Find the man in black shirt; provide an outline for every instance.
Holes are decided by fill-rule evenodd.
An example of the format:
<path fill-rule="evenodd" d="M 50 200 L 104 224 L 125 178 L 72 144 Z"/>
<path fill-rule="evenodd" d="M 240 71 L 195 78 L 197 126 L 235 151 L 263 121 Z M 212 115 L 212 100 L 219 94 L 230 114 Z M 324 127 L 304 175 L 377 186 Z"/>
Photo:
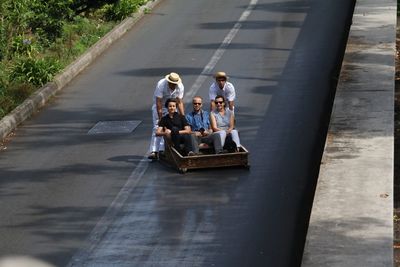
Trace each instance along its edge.
<path fill-rule="evenodd" d="M 165 105 L 168 110 L 168 114 L 162 117 L 159 122 L 158 127 L 156 133 L 157 136 L 165 136 L 171 139 L 173 145 L 177 150 L 185 155 L 191 156 L 195 154 L 196 146 L 196 141 L 193 135 L 191 135 L 191 129 L 184 115 L 182 115 L 176 112 L 177 101 L 174 99 L 168 99 Z M 180 148 L 180 144 L 184 144 L 183 152 Z"/>

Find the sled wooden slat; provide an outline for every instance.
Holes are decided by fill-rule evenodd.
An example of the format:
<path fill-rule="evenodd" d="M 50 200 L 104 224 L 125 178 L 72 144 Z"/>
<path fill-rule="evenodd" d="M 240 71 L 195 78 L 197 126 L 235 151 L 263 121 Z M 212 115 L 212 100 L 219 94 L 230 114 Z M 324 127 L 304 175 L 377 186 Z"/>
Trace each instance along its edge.
<path fill-rule="evenodd" d="M 207 153 L 190 156 L 183 156 L 171 145 L 172 144 L 165 139 L 165 150 L 163 154 L 160 154 L 159 159 L 160 161 L 168 164 L 174 167 L 179 171 L 183 173 L 190 169 L 214 168 L 223 167 L 238 166 L 242 166 L 249 169 L 248 158 L 249 153 L 245 147 L 241 146 L 238 152 L 217 154 L 211 153 L 212 154 Z"/>

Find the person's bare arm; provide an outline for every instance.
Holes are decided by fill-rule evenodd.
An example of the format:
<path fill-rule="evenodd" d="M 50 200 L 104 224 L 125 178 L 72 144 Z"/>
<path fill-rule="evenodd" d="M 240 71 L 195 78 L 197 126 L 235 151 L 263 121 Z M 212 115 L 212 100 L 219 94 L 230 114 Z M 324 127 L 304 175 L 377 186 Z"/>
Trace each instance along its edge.
<path fill-rule="evenodd" d="M 228 105 L 230 110 L 233 111 L 234 109 L 234 101 L 228 101 Z"/>
<path fill-rule="evenodd" d="M 214 110 L 215 108 L 215 103 L 212 99 L 210 102 L 210 112 Z"/>
<path fill-rule="evenodd" d="M 156 107 L 159 120 L 161 120 L 163 114 L 162 113 L 162 98 L 157 97 L 156 100 Z"/>
<path fill-rule="evenodd" d="M 234 125 L 235 123 L 234 116 L 233 112 L 231 112 L 230 117 L 230 121 L 228 130 L 225 132 L 229 133 L 233 130 L 235 125 Z"/>
<path fill-rule="evenodd" d="M 171 135 L 171 130 L 170 130 L 166 128 L 164 130 L 164 127 L 158 127 L 156 131 L 156 136 L 167 136 L 167 137 Z"/>
<path fill-rule="evenodd" d="M 215 132 L 219 131 L 220 129 L 217 128 L 216 120 L 213 114 L 210 113 L 210 121 L 211 129 Z"/>
<path fill-rule="evenodd" d="M 163 127 L 158 127 L 156 131 L 156 136 L 164 136 L 164 134 Z"/>
<path fill-rule="evenodd" d="M 183 100 L 181 98 L 177 98 L 178 106 L 179 113 L 182 115 L 185 115 L 184 111 L 184 107 Z"/>
<path fill-rule="evenodd" d="M 185 126 L 183 130 L 179 130 L 179 134 L 191 134 L 191 130 L 190 126 Z"/>

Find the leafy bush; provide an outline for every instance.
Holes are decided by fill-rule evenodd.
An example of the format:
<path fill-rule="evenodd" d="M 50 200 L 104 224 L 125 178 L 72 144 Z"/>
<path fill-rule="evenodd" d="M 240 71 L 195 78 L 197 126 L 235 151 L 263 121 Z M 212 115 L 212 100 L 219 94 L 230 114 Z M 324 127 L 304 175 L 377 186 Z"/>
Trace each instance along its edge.
<path fill-rule="evenodd" d="M 63 35 L 55 40 L 52 44 L 48 51 L 51 55 L 59 60 L 64 67 L 74 58 L 80 55 L 96 42 L 114 27 L 115 22 L 96 21 L 92 20 L 79 16 L 77 16 L 73 21 L 65 25 L 63 29 Z"/>
<path fill-rule="evenodd" d="M 46 42 L 51 42 L 62 35 L 62 31 L 65 20 L 70 20 L 73 16 L 73 12 L 69 6 L 71 1 L 49 0 L 32 0 L 30 8 L 35 15 L 29 18 L 28 22 L 30 27 L 34 33 L 37 33 L 41 36 L 43 44 L 49 44 Z"/>
<path fill-rule="evenodd" d="M 102 8 L 105 4 L 109 4 L 111 5 L 117 3 L 118 0 L 95 0 L 97 1 L 89 0 L 70 0 L 71 2 L 70 6 L 73 11 L 74 9 L 75 14 L 78 15 L 87 14 L 93 12 Z"/>
<path fill-rule="evenodd" d="M 146 3 L 146 0 L 120 0 L 116 3 L 112 5 L 108 4 L 104 6 L 105 12 L 105 18 L 108 20 L 121 20 L 129 16 L 139 8 L 142 4 Z"/>
<path fill-rule="evenodd" d="M 33 57 L 33 56 L 38 54 L 38 48 L 33 38 L 22 35 L 17 35 L 12 41 L 11 48 L 11 52 L 15 57 L 22 56 Z"/>
<path fill-rule="evenodd" d="M 31 84 L 27 83 L 14 83 L 9 85 L 8 84 L 7 88 L 1 88 L 0 86 L 0 116 L 2 117 L 6 115 L 19 105 L 35 91 L 36 87 Z"/>
<path fill-rule="evenodd" d="M 56 73 L 84 52 L 92 45 L 113 28 L 117 22 L 131 15 L 141 5 L 147 2 L 147 0 L 0 0 L 0 118 L 8 113 L 19 104 L 35 90 L 49 81 L 51 81 Z"/>
<path fill-rule="evenodd" d="M 0 118 L 6 115 L 14 109 L 18 105 L 24 101 L 35 89 L 35 85 L 29 84 L 9 83 L 7 74 L 6 69 L 4 65 L 0 65 Z"/>
<path fill-rule="evenodd" d="M 0 116 L 3 117 L 13 110 L 17 105 L 14 103 L 16 103 L 11 96 L 8 95 L 1 91 L 0 92 Z"/>
<path fill-rule="evenodd" d="M 41 86 L 50 81 L 51 81 L 54 76 L 61 68 L 61 67 L 58 61 L 50 59 L 41 59 L 27 58 L 23 58 L 16 62 L 10 73 L 10 81 L 15 82 L 24 83 L 28 83 L 32 84 L 36 86 Z"/>
<path fill-rule="evenodd" d="M 2 0 L 0 3 L 0 60 L 6 59 L 10 59 L 10 55 L 9 51 L 11 47 L 11 44 L 15 36 L 21 35 L 28 31 L 29 26 L 29 18 L 34 16 L 29 7 L 30 0 L 20 0 L 16 1 L 10 0 Z"/>

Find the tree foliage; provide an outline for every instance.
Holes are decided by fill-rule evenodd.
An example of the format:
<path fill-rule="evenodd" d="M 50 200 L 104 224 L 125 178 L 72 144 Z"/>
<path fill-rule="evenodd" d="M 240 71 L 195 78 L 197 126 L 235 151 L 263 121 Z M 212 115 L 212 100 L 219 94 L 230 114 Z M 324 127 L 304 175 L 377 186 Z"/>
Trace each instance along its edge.
<path fill-rule="evenodd" d="M 54 76 L 70 60 L 82 53 L 108 31 L 115 21 L 121 20 L 132 14 L 140 5 L 144 4 L 148 0 L 0 0 L 0 117 L 5 114 L 28 94 L 32 91 L 33 87 L 39 87 L 51 80 Z"/>

